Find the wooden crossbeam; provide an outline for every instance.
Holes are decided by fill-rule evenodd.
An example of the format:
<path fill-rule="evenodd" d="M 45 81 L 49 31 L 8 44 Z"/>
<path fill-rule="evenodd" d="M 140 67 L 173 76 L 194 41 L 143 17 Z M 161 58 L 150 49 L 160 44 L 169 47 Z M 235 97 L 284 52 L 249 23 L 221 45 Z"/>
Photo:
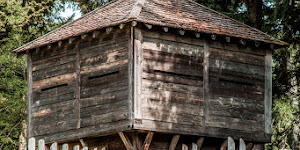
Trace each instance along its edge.
<path fill-rule="evenodd" d="M 174 135 L 171 142 L 169 149 L 170 150 L 175 150 L 175 149 L 180 137 L 180 135 Z"/>
<path fill-rule="evenodd" d="M 202 137 L 198 139 L 197 144 L 197 149 L 200 150 L 201 150 L 202 144 L 203 146 L 204 138 L 205 137 Z"/>
<path fill-rule="evenodd" d="M 154 133 L 154 132 L 149 131 L 143 144 L 142 149 L 144 150 L 148 150 L 150 146 Z"/>
<path fill-rule="evenodd" d="M 118 133 L 124 144 L 127 150 L 133 150 L 133 147 L 128 137 L 122 132 L 118 132 Z"/>

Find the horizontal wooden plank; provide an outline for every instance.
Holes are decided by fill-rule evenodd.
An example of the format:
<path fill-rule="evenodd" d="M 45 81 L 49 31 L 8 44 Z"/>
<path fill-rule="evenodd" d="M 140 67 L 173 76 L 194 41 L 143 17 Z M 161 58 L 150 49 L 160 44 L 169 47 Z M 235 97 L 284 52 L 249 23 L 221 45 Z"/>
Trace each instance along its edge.
<path fill-rule="evenodd" d="M 61 75 L 70 73 L 74 73 L 75 71 L 75 61 L 71 61 L 73 62 L 69 62 L 65 64 L 60 65 L 56 65 L 49 68 L 47 68 L 33 72 L 33 81 L 43 80 L 41 79 L 43 79 L 52 77 Z"/>
<path fill-rule="evenodd" d="M 44 139 L 46 143 L 55 142 L 61 142 L 66 141 L 83 138 L 87 137 L 96 136 L 107 134 L 110 134 L 119 131 L 123 131 L 128 130 L 128 126 L 130 122 L 130 120 L 122 120 L 120 121 L 112 122 L 104 124 L 97 125 L 95 126 L 91 126 L 83 128 L 70 130 L 67 130 L 60 132 L 49 134 L 47 136 L 43 135 L 39 136 L 36 136 L 36 140 L 37 139 L 43 138 Z"/>
<path fill-rule="evenodd" d="M 68 93 L 61 95 L 53 97 L 47 97 L 43 99 L 34 99 L 33 102 L 32 106 L 33 108 L 36 107 L 52 104 L 54 103 L 58 103 L 64 101 L 75 99 L 75 95 L 74 91 L 68 91 L 71 93 Z"/>
<path fill-rule="evenodd" d="M 251 111 L 253 111 L 257 113 L 263 113 L 264 111 L 264 102 L 262 101 L 255 100 L 251 99 L 241 98 L 233 97 L 229 97 L 218 95 L 211 95 L 210 98 L 209 103 L 212 105 L 219 105 L 228 107 L 233 108 L 238 108 L 245 109 Z"/>
<path fill-rule="evenodd" d="M 184 43 L 194 45 L 199 47 L 200 46 L 204 47 L 203 46 L 204 40 L 198 39 L 193 37 L 183 36 L 182 36 L 178 34 L 169 33 L 161 32 L 153 32 L 153 30 L 144 30 L 142 31 L 143 33 L 144 39 L 157 39 L 170 41 Z"/>
<path fill-rule="evenodd" d="M 76 101 L 74 100 L 70 100 L 68 101 L 64 101 L 59 103 L 55 103 L 50 105 L 48 105 L 32 108 L 32 117 L 38 117 L 43 116 L 54 113 L 61 112 L 65 110 L 74 109 L 75 107 L 75 105 Z"/>
<path fill-rule="evenodd" d="M 243 98 L 250 99 L 258 100 L 263 101 L 264 99 L 264 92 L 263 87 L 261 87 L 253 85 L 246 85 L 235 83 L 230 82 L 226 81 L 220 81 L 219 79 L 211 78 L 210 79 L 210 86 L 209 84 L 210 90 L 210 94 L 216 95 L 220 95 L 227 96 Z"/>
<path fill-rule="evenodd" d="M 120 40 L 116 40 L 103 43 L 100 44 L 95 46 L 87 47 L 84 49 L 80 49 L 80 58 L 83 59 L 84 59 L 99 55 L 104 54 L 111 51 L 118 50 L 127 49 L 128 47 L 128 39 L 124 39 Z"/>
<path fill-rule="evenodd" d="M 144 98 L 148 100 L 158 101 L 170 103 L 180 103 L 184 105 L 185 104 L 192 104 L 196 105 L 197 104 L 202 105 L 203 103 L 203 96 L 193 95 L 194 94 L 189 94 L 174 92 L 158 90 L 146 89 L 144 89 L 142 93 Z"/>
<path fill-rule="evenodd" d="M 210 59 L 210 65 L 209 67 L 225 70 L 228 70 L 241 73 L 255 75 L 264 76 L 264 67 L 260 66 L 247 64 L 234 62 L 227 60 Z"/>
<path fill-rule="evenodd" d="M 75 61 L 75 52 L 71 52 L 73 53 L 67 53 L 65 54 L 52 57 L 49 57 L 49 58 L 34 62 L 33 65 L 33 71 L 37 71 L 43 69 L 47 69 L 48 67 L 48 69 L 52 67 L 65 64 L 70 62 Z"/>
<path fill-rule="evenodd" d="M 109 63 L 105 63 L 100 65 L 94 66 L 89 66 L 83 67 L 81 68 L 81 72 L 79 73 L 83 74 L 87 74 L 93 72 L 95 72 L 101 70 L 105 70 L 113 67 L 127 65 L 128 63 L 128 59 L 124 59 L 126 60 L 120 60 L 115 62 Z"/>
<path fill-rule="evenodd" d="M 149 80 L 158 81 L 169 83 L 181 84 L 185 85 L 189 85 L 198 87 L 202 87 L 203 85 L 203 81 L 202 77 L 198 78 L 200 77 L 187 76 L 183 76 L 178 74 L 174 74 L 166 72 L 154 71 L 149 70 L 149 71 L 144 70 L 144 71 L 142 74 L 142 78 L 145 79 Z"/>
<path fill-rule="evenodd" d="M 252 85 L 263 86 L 264 84 L 264 77 L 259 75 L 254 75 L 242 73 L 232 71 L 223 69 L 214 68 L 210 68 L 209 71 L 210 78 L 211 77 L 217 78 L 220 80 L 226 81 L 230 81 L 236 83 L 247 85 Z"/>
<path fill-rule="evenodd" d="M 113 111 L 120 110 L 128 110 L 128 107 L 129 103 L 127 99 L 118 101 L 110 103 L 107 103 L 99 105 L 87 107 L 81 108 L 80 115 L 81 119 L 82 118 L 88 117 L 95 116 L 107 113 Z"/>
<path fill-rule="evenodd" d="M 242 52 L 229 51 L 220 49 L 216 49 L 212 48 L 210 50 L 210 57 L 211 59 L 220 60 L 228 60 L 233 62 L 237 62 L 241 63 L 254 65 L 261 66 L 265 66 L 265 60 L 264 56 L 255 55 L 251 54 L 247 54 Z"/>
<path fill-rule="evenodd" d="M 128 59 L 128 50 L 125 48 L 123 48 L 121 49 L 109 51 L 104 52 L 106 53 L 102 53 L 98 55 L 91 57 L 89 57 L 85 59 L 81 59 L 81 67 L 92 66 L 96 66 L 105 63 L 110 63 L 115 62 L 119 60 L 123 60 Z"/>
<path fill-rule="evenodd" d="M 203 87 L 201 86 L 193 86 L 181 84 L 172 83 L 157 81 L 143 79 L 142 81 L 142 85 L 145 89 L 147 88 L 151 89 L 162 90 L 166 91 L 182 93 L 187 94 L 192 94 L 196 95 L 203 96 Z"/>
<path fill-rule="evenodd" d="M 121 91 L 122 90 L 127 91 L 128 89 L 128 80 L 122 80 L 120 81 L 107 83 L 107 84 L 97 86 L 89 88 L 82 88 L 80 92 L 81 99 L 87 98 L 91 98 L 99 96 L 103 94 L 109 93 L 117 91 Z"/>
<path fill-rule="evenodd" d="M 65 74 L 57 76 L 50 78 L 45 79 L 37 81 L 34 81 L 32 84 L 33 91 L 42 90 L 42 89 L 51 87 L 55 86 L 69 83 L 74 82 L 76 78 L 76 74 L 74 73 L 67 73 L 69 74 Z"/>
<path fill-rule="evenodd" d="M 82 76 L 81 81 L 81 87 L 84 88 L 88 88 L 92 87 L 99 86 L 111 83 L 111 82 L 115 82 L 122 81 L 128 79 L 128 70 L 126 69 L 124 70 L 120 70 L 101 73 L 93 73 L 89 75 Z"/>
<path fill-rule="evenodd" d="M 46 47 L 44 47 L 38 51 L 33 51 L 33 63 L 36 63 L 38 61 L 43 61 L 48 59 L 52 57 L 57 57 L 55 56 L 63 55 L 71 53 L 75 53 L 75 50 L 70 48 L 68 48 L 72 46 L 67 44 L 69 43 L 63 42 L 63 43 L 60 48 L 58 45 L 59 44 L 51 44 L 51 48 L 49 49 Z"/>
<path fill-rule="evenodd" d="M 125 100 L 127 96 L 128 98 L 128 91 L 126 90 L 119 90 L 121 91 L 116 91 L 99 95 L 94 97 L 81 99 L 80 102 L 80 104 L 81 108 L 93 106 L 106 104 L 107 103 L 111 103 L 123 100 L 124 98 Z"/>
<path fill-rule="evenodd" d="M 261 48 L 254 48 L 247 46 L 248 47 L 244 46 L 243 46 L 239 44 L 229 43 L 214 41 L 210 41 L 209 47 L 213 49 L 219 49 L 223 50 L 232 51 L 240 52 L 250 54 L 262 56 L 265 56 L 266 54 L 266 53 L 265 49 Z"/>
<path fill-rule="evenodd" d="M 190 76 L 198 78 L 202 78 L 203 74 L 203 66 L 193 66 L 180 64 L 176 64 L 168 62 L 159 62 L 151 60 L 145 59 L 143 61 L 143 70 L 146 71 L 150 70 L 163 72 L 168 73 L 173 73 L 173 75 L 185 76 L 190 77 Z"/>
<path fill-rule="evenodd" d="M 128 109 L 126 109 L 122 108 L 121 110 L 113 110 L 107 113 L 105 113 L 97 115 L 93 115 L 89 117 L 87 117 L 81 118 L 81 127 L 95 126 L 96 125 L 108 123 L 113 122 L 124 120 L 128 119 L 129 118 L 128 113 Z"/>
<path fill-rule="evenodd" d="M 244 119 L 221 116 L 217 116 L 215 115 L 209 117 L 209 120 L 206 120 L 207 126 L 211 126 L 215 127 L 232 129 L 249 132 L 260 131 L 258 132 L 263 132 L 264 128 L 263 123 L 259 121 L 244 120 Z"/>
<path fill-rule="evenodd" d="M 161 62 L 168 62 L 178 64 L 184 64 L 194 66 L 198 66 L 203 65 L 203 57 L 187 56 L 189 55 L 178 54 L 170 52 L 157 51 L 153 50 L 144 49 L 143 52 L 143 58 L 146 59 Z"/>
<path fill-rule="evenodd" d="M 36 91 L 32 93 L 33 97 L 33 100 L 36 101 L 49 98 L 53 98 L 59 96 L 70 93 L 75 92 L 76 85 L 75 82 L 70 82 L 72 83 L 64 84 L 63 86 L 59 86 L 55 88 L 47 89 L 39 91 Z"/>
<path fill-rule="evenodd" d="M 155 51 L 160 51 L 172 53 L 177 54 L 179 54 L 191 56 L 203 57 L 203 50 L 204 50 L 202 46 L 193 45 L 184 43 L 167 41 L 166 40 L 162 40 L 149 38 L 144 38 L 144 40 L 142 44 L 142 48 L 145 49 Z"/>
<path fill-rule="evenodd" d="M 143 119 L 159 121 L 169 122 L 183 124 L 187 124 L 191 125 L 200 126 L 204 124 L 204 120 L 203 116 L 197 115 L 183 114 L 180 110 L 176 112 L 160 111 L 158 111 L 154 109 L 143 109 Z"/>

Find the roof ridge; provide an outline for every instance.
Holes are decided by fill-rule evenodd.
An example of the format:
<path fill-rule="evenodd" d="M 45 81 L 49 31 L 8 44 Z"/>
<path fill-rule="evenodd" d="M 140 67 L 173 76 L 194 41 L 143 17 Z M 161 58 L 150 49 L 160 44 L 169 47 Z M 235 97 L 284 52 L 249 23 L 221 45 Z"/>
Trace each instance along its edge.
<path fill-rule="evenodd" d="M 133 7 L 128 17 L 130 19 L 134 19 L 138 18 L 138 17 L 140 14 L 144 5 L 146 0 L 135 0 L 136 2 Z"/>
<path fill-rule="evenodd" d="M 210 8 L 203 6 L 203 5 L 192 0 L 185 0 L 191 2 L 200 6 L 203 8 L 207 9 L 224 17 L 231 20 L 232 21 L 233 21 L 242 25 L 246 26 L 251 29 L 261 33 L 267 36 L 273 40 L 281 43 L 283 42 L 279 40 L 258 29 L 250 26 L 240 21 L 238 21 L 224 14 Z"/>

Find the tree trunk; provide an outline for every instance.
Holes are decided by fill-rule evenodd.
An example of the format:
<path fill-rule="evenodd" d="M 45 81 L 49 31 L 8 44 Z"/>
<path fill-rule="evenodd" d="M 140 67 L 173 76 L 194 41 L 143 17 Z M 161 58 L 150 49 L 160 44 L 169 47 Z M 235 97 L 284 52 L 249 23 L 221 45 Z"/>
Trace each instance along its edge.
<path fill-rule="evenodd" d="M 261 29 L 263 22 L 263 15 L 262 8 L 263 4 L 262 0 L 245 0 L 246 5 L 249 13 L 249 16 L 254 27 L 258 29 Z"/>

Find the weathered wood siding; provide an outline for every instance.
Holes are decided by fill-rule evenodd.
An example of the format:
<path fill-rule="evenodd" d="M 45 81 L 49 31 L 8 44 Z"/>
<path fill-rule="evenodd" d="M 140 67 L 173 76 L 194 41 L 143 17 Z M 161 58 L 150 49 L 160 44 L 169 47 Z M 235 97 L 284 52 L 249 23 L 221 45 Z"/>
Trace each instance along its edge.
<path fill-rule="evenodd" d="M 211 42 L 209 45 L 209 90 L 208 95 L 208 115 L 206 119 L 207 125 L 209 126 L 227 129 L 239 130 L 245 132 L 260 133 L 264 133 L 264 99 L 265 77 L 265 50 L 246 47 L 243 46 L 239 47 L 237 45 L 225 43 L 221 44 L 220 42 Z M 263 137 L 263 134 L 258 135 Z"/>
<path fill-rule="evenodd" d="M 32 71 L 33 85 L 32 83 L 33 91 L 32 96 L 33 102 L 31 107 L 32 111 L 32 136 L 45 138 L 46 142 L 53 141 L 69 140 L 76 138 L 97 135 L 101 133 L 108 133 L 120 128 L 124 129 L 128 128 L 129 122 L 129 102 L 128 97 L 129 95 L 128 70 L 129 46 L 131 42 L 130 37 L 130 29 L 127 27 L 122 30 L 118 29 L 114 29 L 109 34 L 102 30 L 95 38 L 91 34 L 84 36 L 78 37 L 71 40 L 62 42 L 61 47 L 54 43 L 50 49 L 46 47 L 38 51 L 33 51 L 32 54 L 33 73 Z"/>
<path fill-rule="evenodd" d="M 161 131 L 173 131 L 175 130 L 183 132 L 188 131 L 196 131 L 198 126 L 204 126 L 203 109 L 203 44 L 200 40 L 178 35 L 154 32 L 150 30 L 142 30 L 143 39 L 142 44 L 143 51 L 142 55 L 143 59 L 142 64 L 142 83 L 140 88 L 142 89 L 141 103 L 142 111 L 142 125 L 136 125 L 136 127 L 142 126 L 147 129 L 153 129 Z"/>

